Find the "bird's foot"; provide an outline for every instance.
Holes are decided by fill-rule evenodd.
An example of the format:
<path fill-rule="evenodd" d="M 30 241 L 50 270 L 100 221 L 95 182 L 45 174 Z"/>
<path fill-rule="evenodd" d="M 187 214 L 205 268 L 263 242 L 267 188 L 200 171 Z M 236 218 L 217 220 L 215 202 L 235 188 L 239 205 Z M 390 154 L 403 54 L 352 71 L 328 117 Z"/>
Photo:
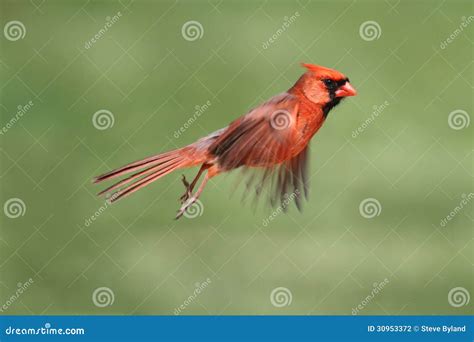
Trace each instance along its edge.
<path fill-rule="evenodd" d="M 182 204 L 186 202 L 192 195 L 190 184 L 187 181 L 184 175 L 182 175 L 182 181 L 186 189 L 184 194 L 180 197 L 180 200 Z"/>
<path fill-rule="evenodd" d="M 175 218 L 176 220 L 180 218 L 185 213 L 187 209 L 193 205 L 197 199 L 196 197 L 191 197 L 186 200 L 185 200 L 180 209 L 179 209 Z"/>

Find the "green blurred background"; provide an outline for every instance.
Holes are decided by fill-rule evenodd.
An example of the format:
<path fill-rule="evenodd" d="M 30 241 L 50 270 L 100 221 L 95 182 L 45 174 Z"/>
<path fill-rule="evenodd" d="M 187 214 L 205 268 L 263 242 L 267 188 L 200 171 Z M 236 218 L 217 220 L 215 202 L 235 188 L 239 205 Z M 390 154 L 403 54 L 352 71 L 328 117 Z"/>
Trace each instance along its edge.
<path fill-rule="evenodd" d="M 11 40 L 4 31 L 0 39 L 1 125 L 5 127 L 16 114 L 18 106 L 33 102 L 33 106 L 0 136 L 1 192 L 0 275 L 0 305 L 10 302 L 3 314 L 171 314 L 209 277 L 210 282 L 180 314 L 350 314 L 361 303 L 360 314 L 472 314 L 472 302 L 466 304 L 468 295 L 473 294 L 473 207 L 470 199 L 444 227 L 440 222 L 472 192 L 472 128 L 467 121 L 473 113 L 473 26 L 471 1 L 109 1 L 0 1 L 0 27 L 19 20 L 25 28 L 23 39 Z M 262 221 L 272 214 L 272 209 L 241 202 L 242 189 L 234 189 L 239 173 L 213 178 L 202 197 L 201 216 L 173 221 L 183 189 L 179 173 L 167 176 L 146 189 L 102 211 L 90 225 L 85 221 L 105 204 L 94 194 L 104 187 L 91 184 L 91 177 L 139 158 L 187 144 L 223 126 L 271 96 L 288 89 L 303 71 L 300 61 L 333 67 L 347 74 L 360 95 L 348 99 L 333 112 L 313 140 L 311 150 L 311 195 L 302 214 L 294 208 L 265 225 Z M 100 109 L 112 112 L 114 125 L 105 130 L 96 129 L 91 119 Z M 374 198 L 380 205 L 377 217 L 365 218 L 358 209 L 363 199 Z M 25 203 L 18 218 L 8 217 L 6 202 L 16 197 Z M 195 107 L 211 104 L 177 139 L 174 134 L 194 115 Z M 286 306 L 272 305 L 271 291 L 285 287 Z M 197 36 L 182 36 L 182 26 L 189 21 L 198 21 Z M 461 304 L 450 305 L 449 291 L 461 286 Z M 109 22 L 115 21 L 89 49 L 84 45 Z M 104 305 L 92 299 L 95 289 L 107 287 Z M 375 20 L 375 36 L 360 31 L 361 24 Z M 12 301 L 20 284 L 31 278 L 34 283 Z M 385 278 L 388 282 L 372 299 L 361 304 Z M 370 118 L 375 118 L 357 135 L 353 133 Z M 388 103 L 376 116 L 373 107 Z M 191 178 L 197 170 L 186 170 L 186 175 Z M 455 122 L 447 119 L 454 110 Z"/>

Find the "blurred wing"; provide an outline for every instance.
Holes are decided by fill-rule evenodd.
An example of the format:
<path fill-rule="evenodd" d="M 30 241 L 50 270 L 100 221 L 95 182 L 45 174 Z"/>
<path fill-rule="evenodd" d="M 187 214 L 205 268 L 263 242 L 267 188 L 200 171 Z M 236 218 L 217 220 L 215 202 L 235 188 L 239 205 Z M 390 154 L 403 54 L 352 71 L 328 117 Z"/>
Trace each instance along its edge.
<path fill-rule="evenodd" d="M 303 194 L 307 195 L 307 180 L 306 176 L 307 160 L 307 148 L 292 158 L 288 159 L 293 154 L 292 150 L 297 134 L 295 127 L 298 116 L 298 100 L 292 95 L 285 93 L 273 98 L 264 104 L 254 109 L 240 119 L 232 123 L 224 133 L 210 146 L 209 150 L 218 160 L 219 166 L 225 170 L 229 170 L 244 166 L 253 167 L 258 169 L 245 170 L 249 175 L 247 182 L 247 187 L 255 186 L 256 197 L 267 191 L 272 206 L 282 205 L 284 211 L 290 203 L 294 201 L 299 210 L 301 206 L 301 199 Z"/>
<path fill-rule="evenodd" d="M 289 160 L 281 164 L 271 167 L 260 169 L 247 168 L 243 170 L 246 177 L 246 190 L 243 200 L 245 200 L 247 194 L 255 194 L 255 200 L 258 200 L 262 195 L 269 198 L 269 204 L 273 207 L 280 207 L 284 212 L 293 202 L 301 212 L 303 198 L 308 199 L 309 191 L 308 164 L 309 146 L 308 146 L 296 156 Z"/>
<path fill-rule="evenodd" d="M 292 95 L 285 93 L 272 98 L 262 105 L 252 110 L 247 114 L 241 118 L 233 122 L 221 136 L 210 146 L 209 151 L 218 158 L 218 162 L 220 167 L 226 170 L 233 169 L 244 165 L 249 166 L 268 166 L 283 162 L 291 153 L 292 146 L 291 142 L 296 133 L 294 128 L 297 120 L 298 102 L 296 98 Z"/>

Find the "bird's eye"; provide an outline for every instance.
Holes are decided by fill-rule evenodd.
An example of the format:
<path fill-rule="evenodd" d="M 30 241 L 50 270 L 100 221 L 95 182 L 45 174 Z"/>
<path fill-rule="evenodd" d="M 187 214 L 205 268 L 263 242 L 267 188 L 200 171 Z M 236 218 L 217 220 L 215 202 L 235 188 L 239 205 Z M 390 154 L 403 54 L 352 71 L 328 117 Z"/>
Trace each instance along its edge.
<path fill-rule="evenodd" d="M 326 87 L 329 88 L 335 88 L 336 86 L 336 82 L 332 81 L 334 80 L 328 79 L 324 79 L 322 80 Z"/>

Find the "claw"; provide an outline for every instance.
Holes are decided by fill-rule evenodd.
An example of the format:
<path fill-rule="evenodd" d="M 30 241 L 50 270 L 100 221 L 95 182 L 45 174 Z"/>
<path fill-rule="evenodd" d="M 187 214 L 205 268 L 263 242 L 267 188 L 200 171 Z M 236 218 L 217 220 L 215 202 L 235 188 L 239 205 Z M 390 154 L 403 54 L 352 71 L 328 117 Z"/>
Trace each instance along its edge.
<path fill-rule="evenodd" d="M 196 198 L 194 197 L 190 197 L 189 199 L 185 200 L 180 209 L 179 209 L 175 218 L 175 220 L 179 219 L 186 211 L 189 207 L 193 205 L 196 200 Z"/>
<path fill-rule="evenodd" d="M 182 174 L 182 181 L 186 188 L 190 188 L 189 187 L 190 184 L 188 183 L 184 174 Z"/>

